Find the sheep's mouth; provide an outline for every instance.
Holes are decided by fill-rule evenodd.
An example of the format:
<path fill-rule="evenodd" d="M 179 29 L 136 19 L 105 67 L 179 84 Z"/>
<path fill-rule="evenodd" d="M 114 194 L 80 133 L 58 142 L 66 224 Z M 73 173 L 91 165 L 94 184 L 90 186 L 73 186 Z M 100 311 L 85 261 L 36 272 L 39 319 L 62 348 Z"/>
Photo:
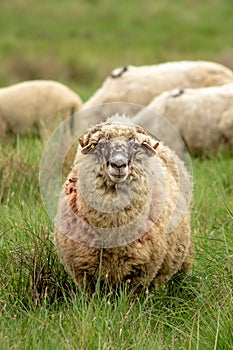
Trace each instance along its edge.
<path fill-rule="evenodd" d="M 115 176 L 117 175 L 111 175 L 109 174 L 110 179 L 115 183 L 119 183 L 125 181 L 127 177 L 127 175 L 124 176 L 120 175 Z"/>
<path fill-rule="evenodd" d="M 112 168 L 111 165 L 108 169 L 108 173 L 110 178 L 113 182 L 117 183 L 125 181 L 128 175 L 128 167 L 121 169 Z"/>

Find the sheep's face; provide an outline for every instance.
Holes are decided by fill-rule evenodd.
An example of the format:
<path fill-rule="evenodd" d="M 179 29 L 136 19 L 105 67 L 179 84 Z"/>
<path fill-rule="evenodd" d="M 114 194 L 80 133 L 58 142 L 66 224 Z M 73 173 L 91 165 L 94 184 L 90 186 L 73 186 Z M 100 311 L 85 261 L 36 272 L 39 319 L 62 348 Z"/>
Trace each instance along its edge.
<path fill-rule="evenodd" d="M 129 139 L 116 138 L 111 140 L 101 139 L 96 142 L 91 142 L 86 146 L 82 149 L 82 153 L 95 156 L 98 163 L 103 171 L 103 174 L 107 176 L 114 184 L 120 183 L 125 181 L 132 172 L 132 168 L 139 165 L 146 164 L 146 159 L 154 155 L 155 153 L 155 148 L 154 148 L 146 142 L 141 142 L 141 143 L 134 139 L 127 140 Z"/>
<path fill-rule="evenodd" d="M 123 182 L 127 177 L 129 173 L 129 168 L 131 159 L 130 154 L 130 148 L 129 143 L 125 140 L 116 140 L 112 141 L 102 141 L 102 156 L 107 168 L 107 173 L 110 179 L 115 183 Z"/>

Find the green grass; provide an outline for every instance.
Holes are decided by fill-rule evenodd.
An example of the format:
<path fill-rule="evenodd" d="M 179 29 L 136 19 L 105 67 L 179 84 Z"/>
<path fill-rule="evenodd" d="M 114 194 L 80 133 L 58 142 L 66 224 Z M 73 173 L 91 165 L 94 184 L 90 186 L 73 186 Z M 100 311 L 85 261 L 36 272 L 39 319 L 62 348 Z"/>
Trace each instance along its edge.
<path fill-rule="evenodd" d="M 205 160 L 193 159 L 193 165 L 195 184 L 192 226 L 195 245 L 195 259 L 191 274 L 183 281 L 172 281 L 147 297 L 142 294 L 135 298 L 124 286 L 118 293 L 109 295 L 104 290 L 101 294 L 97 286 L 95 295 L 91 297 L 78 291 L 58 260 L 52 241 L 53 226 L 41 202 L 38 185 L 38 166 L 43 146 L 41 140 L 30 138 L 19 138 L 15 145 L 2 146 L 0 156 L 1 164 L 0 173 L 4 196 L 0 199 L 2 204 L 0 214 L 2 225 L 0 244 L 1 253 L 0 258 L 0 329 L 1 349 L 204 349 L 230 349 L 232 345 L 231 327 L 233 322 L 232 291 L 233 247 L 232 243 L 233 219 L 231 210 L 233 202 L 232 174 L 233 162 L 231 155 L 221 153 L 217 156 Z M 33 151 L 28 153 L 29 148 Z"/>
<path fill-rule="evenodd" d="M 44 146 L 40 139 L 31 137 L 18 137 L 0 147 L 0 349 L 87 350 L 149 349 L 162 350 L 226 350 L 233 349 L 232 325 L 233 321 L 232 291 L 233 277 L 233 184 L 232 177 L 233 161 L 232 154 L 223 151 L 216 155 L 201 159 L 193 158 L 194 188 L 192 227 L 195 250 L 194 264 L 189 276 L 182 281 L 174 280 L 147 297 L 143 293 L 136 297 L 129 292 L 126 285 L 114 295 L 99 291 L 98 283 L 93 297 L 79 291 L 58 260 L 52 240 L 53 224 L 47 214 L 40 197 L 38 178 L 40 161 Z M 114 67 L 129 64 L 147 64 L 180 59 L 206 59 L 221 62 L 233 67 L 232 35 L 233 29 L 231 0 L 208 0 L 204 2 L 183 0 L 157 2 L 149 0 L 143 2 L 95 0 L 83 1 L 66 0 L 34 1 L 18 0 L 10 1 L 2 0 L 1 4 L 0 69 L 1 87 L 22 80 L 39 78 L 59 80 L 73 87 L 85 100 L 92 94 L 104 78 Z"/>

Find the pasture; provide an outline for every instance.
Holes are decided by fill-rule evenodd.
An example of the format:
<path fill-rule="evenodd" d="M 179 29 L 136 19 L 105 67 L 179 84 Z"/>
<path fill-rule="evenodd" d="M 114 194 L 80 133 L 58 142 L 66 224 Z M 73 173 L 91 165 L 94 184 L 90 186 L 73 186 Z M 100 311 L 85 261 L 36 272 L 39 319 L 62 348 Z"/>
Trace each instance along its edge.
<path fill-rule="evenodd" d="M 31 136 L 15 136 L 6 144 L 0 144 L 0 349 L 26 349 L 128 350 L 132 349 L 179 350 L 233 350 L 233 296 L 232 292 L 233 278 L 233 154 L 224 150 L 205 158 L 192 158 L 194 181 L 192 227 L 195 250 L 194 263 L 190 274 L 183 281 L 173 280 L 147 296 L 142 293 L 136 297 L 130 294 L 125 286 L 115 294 L 108 294 L 97 285 L 95 294 L 91 297 L 79 291 L 58 261 L 52 241 L 53 226 L 41 199 L 38 179 L 40 162 L 44 147 L 42 140 Z M 114 67 L 130 64 L 140 65 L 187 59 L 201 59 L 219 62 L 233 69 L 233 43 L 232 39 L 233 25 L 233 8 L 230 0 L 208 0 L 204 2 L 188 0 L 179 0 L 175 2 L 148 0 L 144 2 L 95 0 L 79 1 L 69 0 L 51 1 L 2 0 L 1 4 L 0 71 L 0 83 L 2 87 L 24 80 L 37 79 L 53 79 L 68 85 L 79 94 L 84 101 L 91 96 Z"/>

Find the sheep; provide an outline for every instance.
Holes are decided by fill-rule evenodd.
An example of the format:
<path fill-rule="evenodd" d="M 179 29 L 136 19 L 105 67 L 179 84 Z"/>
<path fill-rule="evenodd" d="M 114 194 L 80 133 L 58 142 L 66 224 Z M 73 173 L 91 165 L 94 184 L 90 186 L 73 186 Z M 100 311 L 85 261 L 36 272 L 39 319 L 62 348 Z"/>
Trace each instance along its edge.
<path fill-rule="evenodd" d="M 225 85 L 195 89 L 188 89 L 171 91 L 165 92 L 156 98 L 148 105 L 148 109 L 140 112 L 133 118 L 134 122 L 146 128 L 150 129 L 152 133 L 159 133 L 161 136 L 167 134 L 168 139 L 170 136 L 165 125 L 158 124 L 158 119 L 152 111 L 157 112 L 169 120 L 175 127 L 180 134 L 191 153 L 197 156 L 216 153 L 223 145 L 233 151 L 233 83 Z"/>
<path fill-rule="evenodd" d="M 162 93 L 162 92 L 176 88 L 182 89 L 185 88 L 195 88 L 227 84 L 233 82 L 233 74 L 232 70 L 218 63 L 203 61 L 175 61 L 148 66 L 134 66 L 130 65 L 126 67 L 114 69 L 110 76 L 106 78 L 101 87 L 96 91 L 92 97 L 83 104 L 82 110 L 86 110 L 90 109 L 90 113 L 84 114 L 85 120 L 80 121 L 80 127 L 84 132 L 89 125 L 102 121 L 105 118 L 116 113 L 125 113 L 130 117 L 139 112 L 139 106 L 147 106 L 154 98 Z M 90 108 L 97 105 L 101 105 L 107 103 L 95 111 L 94 117 Z M 121 102 L 122 104 L 116 103 Z"/>
<path fill-rule="evenodd" d="M 79 96 L 68 87 L 56 81 L 42 80 L 36 80 L 32 81 L 26 81 L 8 87 L 0 88 L 0 140 L 4 138 L 8 132 L 12 132 L 14 134 L 27 134 L 36 132 L 43 136 L 47 132 L 51 132 L 59 122 L 71 115 L 80 110 L 82 102 Z"/>
<path fill-rule="evenodd" d="M 73 167 L 64 184 L 61 192 L 55 221 L 54 242 L 60 260 L 76 282 L 79 288 L 93 292 L 96 281 L 100 278 L 100 282 L 106 282 L 111 288 L 115 288 L 123 283 L 128 282 L 130 287 L 138 290 L 144 288 L 153 290 L 170 279 L 176 273 L 187 274 L 192 264 L 192 242 L 190 226 L 190 202 L 192 190 L 192 181 L 184 165 L 174 152 L 151 136 L 142 128 L 132 123 L 127 117 L 115 115 L 104 122 L 93 127 L 79 139 L 79 143 Z"/>

